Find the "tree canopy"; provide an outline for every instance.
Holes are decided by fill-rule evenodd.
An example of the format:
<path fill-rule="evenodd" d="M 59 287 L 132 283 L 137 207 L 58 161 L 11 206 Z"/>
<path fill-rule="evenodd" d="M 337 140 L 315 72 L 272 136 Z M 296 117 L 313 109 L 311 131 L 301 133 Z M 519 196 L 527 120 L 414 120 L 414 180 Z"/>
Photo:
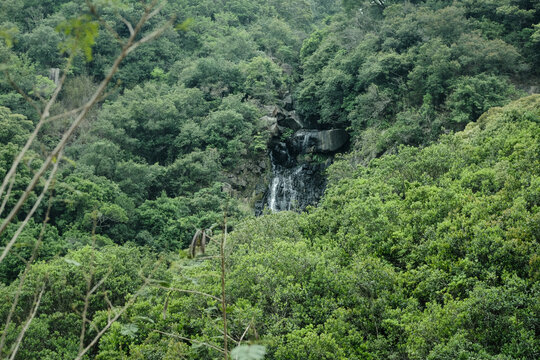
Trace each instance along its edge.
<path fill-rule="evenodd" d="M 139 30 L 137 41 L 152 36 L 128 55 L 59 156 L 48 157 L 106 77 L 138 19 L 147 14 L 152 1 L 118 0 L 3 0 L 0 9 L 0 175 L 7 178 L 0 194 L 0 220 L 4 221 L 22 195 L 29 199 L 0 234 L 0 249 L 8 254 L 0 262 L 0 358 L 29 359 L 74 359 L 89 345 L 82 359 L 285 359 L 540 359 L 540 97 L 537 93 L 540 76 L 540 2 L 531 0 L 407 0 L 228 0 L 170 0 L 153 4 L 160 7 Z M 287 161 L 305 160 L 326 167 L 327 189 L 318 206 L 299 212 L 288 211 L 254 217 L 254 205 L 268 190 L 274 168 L 269 157 L 272 144 L 296 142 L 290 119 L 310 127 L 309 131 L 339 130 L 350 137 L 341 154 L 295 153 Z M 35 134 L 35 140 L 19 160 L 14 177 L 6 177 L 19 152 Z M 28 193 L 28 184 L 46 161 L 52 165 Z M 43 102 L 56 98 L 42 123 Z M 32 203 L 42 195 L 43 201 L 33 210 Z"/>

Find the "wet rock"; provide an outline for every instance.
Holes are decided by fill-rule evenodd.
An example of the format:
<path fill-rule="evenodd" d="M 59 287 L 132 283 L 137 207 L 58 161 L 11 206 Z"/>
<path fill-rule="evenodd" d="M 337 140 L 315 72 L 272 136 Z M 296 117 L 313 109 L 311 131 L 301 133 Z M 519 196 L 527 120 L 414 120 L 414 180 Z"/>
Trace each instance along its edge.
<path fill-rule="evenodd" d="M 293 130 L 296 131 L 304 127 L 299 117 L 294 110 L 289 112 L 290 111 L 281 110 L 277 115 L 277 120 L 278 124 L 282 127 L 288 128 Z"/>
<path fill-rule="evenodd" d="M 266 114 L 266 115 L 271 116 L 273 117 L 278 107 L 275 105 L 265 105 L 263 108 Z"/>
<path fill-rule="evenodd" d="M 277 118 L 269 116 L 264 116 L 260 118 L 260 120 L 266 127 L 270 127 L 275 124 L 277 123 Z"/>
<path fill-rule="evenodd" d="M 289 117 L 278 120 L 278 124 L 282 127 L 291 129 L 295 131 L 300 129 L 302 128 L 302 124 L 298 122 L 293 118 Z"/>
<path fill-rule="evenodd" d="M 294 108 L 293 99 L 291 95 L 287 95 L 282 101 L 283 105 L 283 108 L 288 111 L 292 111 Z"/>
<path fill-rule="evenodd" d="M 320 131 L 318 134 L 318 138 L 319 142 L 318 146 L 317 151 L 322 152 L 333 152 L 337 151 L 341 148 L 347 143 L 349 139 L 349 135 L 345 130 L 341 129 L 334 129 L 330 130 Z"/>
<path fill-rule="evenodd" d="M 303 129 L 296 132 L 294 138 L 296 148 L 302 153 L 330 153 L 335 152 L 342 148 L 349 140 L 349 135 L 344 129 L 318 130 L 313 130 Z"/>

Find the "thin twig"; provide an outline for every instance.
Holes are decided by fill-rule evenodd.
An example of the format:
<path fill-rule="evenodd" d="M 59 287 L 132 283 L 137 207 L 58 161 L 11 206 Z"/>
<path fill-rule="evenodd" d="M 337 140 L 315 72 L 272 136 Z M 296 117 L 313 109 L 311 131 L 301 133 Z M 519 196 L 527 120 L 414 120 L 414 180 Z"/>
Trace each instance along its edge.
<path fill-rule="evenodd" d="M 2 214 L 8 201 L 11 194 L 12 188 L 14 184 L 15 180 L 16 174 L 14 174 L 11 179 L 8 189 L 0 207 L 0 215 Z"/>
<path fill-rule="evenodd" d="M 98 20 L 115 38 L 122 46 L 123 44 L 123 40 L 119 35 L 109 24 L 96 14 L 96 16 Z M 131 36 L 131 31 L 130 34 Z"/>
<path fill-rule="evenodd" d="M 86 353 L 96 344 L 103 335 L 127 310 L 131 306 L 132 306 L 137 299 L 149 285 L 149 279 L 143 276 L 141 278 L 145 279 L 143 283 L 139 288 L 135 294 L 130 298 L 118 312 L 116 312 L 113 318 L 109 318 L 107 324 L 102 328 L 88 345 L 81 351 L 80 350 L 75 360 L 81 360 Z M 150 275 L 154 274 L 158 269 L 162 261 L 158 261 L 155 265 L 153 270 Z M 107 302 L 110 304 L 110 301 Z"/>
<path fill-rule="evenodd" d="M 111 327 L 114 322 L 116 322 L 135 301 L 141 295 L 142 291 L 148 284 L 146 281 L 139 289 L 120 310 L 116 313 L 114 317 L 109 320 L 106 325 L 102 328 L 88 345 L 84 349 L 80 350 L 75 360 L 81 360 L 84 355 L 94 346 L 105 332 Z"/>
<path fill-rule="evenodd" d="M 7 226 L 14 218 L 23 205 L 38 182 L 50 165 L 53 160 L 64 148 L 70 138 L 85 118 L 89 111 L 98 100 L 108 84 L 118 69 L 120 64 L 126 56 L 138 46 L 141 42 L 135 42 L 135 38 L 142 28 L 144 24 L 148 19 L 151 12 L 151 6 L 145 12 L 134 30 L 134 34 L 130 36 L 126 44 L 123 48 L 120 54 L 115 60 L 106 78 L 102 81 L 92 97 L 87 103 L 69 128 L 63 135 L 58 144 L 46 159 L 40 168 L 36 173 L 21 196 L 19 200 L 0 226 L 0 235 L 4 232 Z M 151 33 L 153 39 L 165 30 L 165 26 Z M 0 262 L 5 256 L 4 254 Z"/>
<path fill-rule="evenodd" d="M 251 322 L 247 327 L 244 332 L 240 338 L 238 342 L 238 344 L 242 344 L 241 343 L 243 339 L 247 333 L 250 327 L 251 327 Z"/>
<path fill-rule="evenodd" d="M 168 290 L 177 292 L 195 294 L 211 298 L 217 301 L 221 302 L 222 299 L 213 295 L 202 292 L 201 292 L 194 290 L 181 289 L 177 288 L 166 287 L 158 285 L 156 287 L 164 290 Z"/>
<path fill-rule="evenodd" d="M 33 99 L 31 99 L 29 95 L 20 87 L 13 80 L 10 76 L 8 71 L 4 69 L 4 74 L 6 78 L 12 87 L 35 109 L 37 113 L 41 116 L 41 110 L 35 103 Z M 0 194 L 1 196 L 1 191 Z"/>
<path fill-rule="evenodd" d="M 89 294 L 93 294 L 106 280 L 112 271 L 111 268 L 108 273 L 97 283 L 96 284 L 89 292 Z"/>
<path fill-rule="evenodd" d="M 40 305 L 41 300 L 45 291 L 46 283 L 45 281 L 38 296 L 34 301 L 34 308 L 27 320 L 18 336 L 14 345 L 14 348 L 9 359 L 9 360 L 13 360 L 17 353 L 26 332 L 35 316 Z"/>
<path fill-rule="evenodd" d="M 106 292 L 103 293 L 103 294 L 106 301 L 108 305 L 108 310 L 107 314 L 108 320 L 109 322 L 111 319 L 110 315 L 113 310 L 113 305 L 108 297 Z M 100 331 L 95 331 L 98 332 Z"/>
<path fill-rule="evenodd" d="M 58 114 L 54 116 L 48 117 L 45 121 L 45 123 L 49 123 L 57 120 L 63 118 L 76 114 L 83 110 L 85 105 L 84 105 L 77 108 Z M 96 102 L 100 102 L 111 95 L 117 88 L 117 86 L 115 86 L 113 90 L 107 92 L 100 96 L 100 98 Z"/>
<path fill-rule="evenodd" d="M 228 345 L 227 341 L 228 339 L 226 306 L 225 279 L 225 248 L 227 237 L 227 215 L 225 211 L 224 218 L 224 232 L 222 238 L 220 249 L 221 263 L 221 303 L 222 309 L 224 344 L 224 360 L 228 360 Z"/>
<path fill-rule="evenodd" d="M 160 1 L 154 0 L 149 6 L 147 9 L 147 11 L 149 11 L 148 17 L 146 19 L 147 22 L 149 20 L 159 13 L 164 6 L 165 4 L 165 2 L 163 2 L 158 6 L 155 5 Z"/>
<path fill-rule="evenodd" d="M 96 330 L 96 333 L 100 331 L 99 330 L 98 328 L 91 320 L 87 319 L 86 322 L 92 327 L 95 332 Z"/>
<path fill-rule="evenodd" d="M 227 334 L 228 339 L 237 344 L 239 343 L 239 341 L 235 339 L 231 336 Z M 220 332 L 223 336 L 224 334 L 223 330 L 219 329 Z"/>
<path fill-rule="evenodd" d="M 47 118 L 45 122 L 48 123 L 52 122 L 59 119 L 64 118 L 69 116 L 74 115 L 81 111 L 82 111 L 83 107 L 82 105 L 81 107 L 73 109 L 57 115 Z"/>
<path fill-rule="evenodd" d="M 48 190 L 55 177 L 62 155 L 61 153 L 57 160 L 54 164 L 48 179 L 47 180 L 40 195 L 36 200 L 33 207 L 27 215 L 23 222 L 19 226 L 19 227 L 12 237 L 12 238 L 5 247 L 0 257 L 0 263 L 5 258 L 12 247 L 15 243 L 21 233 L 39 206 L 45 194 Z"/>
<path fill-rule="evenodd" d="M 69 56 L 65 69 L 57 87 L 53 93 L 51 98 L 44 108 L 42 113 L 34 103 L 34 106 L 40 116 L 40 119 L 24 146 L 18 154 L 0 187 L 0 198 L 3 194 L 8 181 L 15 173 L 24 156 L 36 138 L 41 128 L 44 124 L 46 119 L 49 115 L 49 109 L 55 101 L 64 83 L 67 76 L 68 70 L 71 66 L 73 56 Z M 24 92 L 14 83 L 6 72 L 6 75 L 12 86 L 19 90 L 24 94 Z M 0 229 L 0 234 L 6 229 L 3 225 Z M 49 162 L 43 171 L 40 176 L 44 173 L 50 162 Z M 30 98 L 30 103 L 33 104 L 33 103 Z"/>
<path fill-rule="evenodd" d="M 2 354 L 2 350 L 5 344 L 8 329 L 11 323 L 12 318 L 19 300 L 22 290 L 23 285 L 30 270 L 33 262 L 37 256 L 39 248 L 42 242 L 45 232 L 47 224 L 50 219 L 49 216 L 53 201 L 53 192 L 51 186 L 51 193 L 48 206 L 42 226 L 41 230 L 35 245 L 31 256 L 29 260 L 27 261 L 25 269 L 19 280 L 19 284 L 4 326 L 4 331 L 2 332 L 2 336 L 0 340 L 0 354 Z"/>
<path fill-rule="evenodd" d="M 214 345 L 208 343 L 193 339 L 181 336 L 176 334 L 168 333 L 157 330 L 153 330 L 153 332 L 156 332 L 164 335 L 173 337 L 178 338 L 182 340 L 191 342 L 196 343 L 207 346 L 218 351 L 222 353 L 225 353 L 224 349 L 222 349 Z"/>
<path fill-rule="evenodd" d="M 152 40 L 161 35 L 168 27 L 168 25 L 170 25 L 174 22 L 174 18 L 170 20 L 166 22 L 166 24 L 154 31 L 148 35 L 139 40 L 135 43 L 133 45 L 128 51 L 127 54 L 131 53 L 133 51 L 138 47 L 143 44 Z"/>
<path fill-rule="evenodd" d="M 93 292 L 91 288 L 95 269 L 94 265 L 95 257 L 95 233 L 97 225 L 97 217 L 94 211 L 93 225 L 92 230 L 92 255 L 89 264 L 90 269 L 86 280 L 87 284 L 87 290 L 84 301 L 84 305 L 82 315 L 81 314 L 82 320 L 80 337 L 79 346 L 79 353 L 84 349 L 84 340 L 86 331 L 86 327 L 87 315 L 90 299 L 91 294 Z M 106 277 L 103 277 L 102 282 L 98 282 L 97 286 L 104 281 Z"/>

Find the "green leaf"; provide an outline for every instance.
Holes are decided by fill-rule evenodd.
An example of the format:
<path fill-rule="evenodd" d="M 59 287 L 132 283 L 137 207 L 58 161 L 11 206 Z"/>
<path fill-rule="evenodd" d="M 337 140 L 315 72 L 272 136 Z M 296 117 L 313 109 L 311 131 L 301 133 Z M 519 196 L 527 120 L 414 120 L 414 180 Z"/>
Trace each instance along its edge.
<path fill-rule="evenodd" d="M 152 323 L 152 324 L 156 322 L 152 319 L 148 317 L 144 316 L 136 316 L 133 318 L 140 320 L 146 321 Z"/>
<path fill-rule="evenodd" d="M 0 30 L 0 38 L 4 39 L 5 43 L 8 48 L 11 48 L 13 45 L 13 39 L 15 35 L 19 32 L 17 28 L 13 26 L 8 28 L 6 27 L 1 27 Z"/>
<path fill-rule="evenodd" d="M 121 334 L 125 336 L 127 336 L 131 338 L 134 338 L 136 334 L 139 329 L 135 324 L 129 323 L 131 324 L 122 325 Z"/>
<path fill-rule="evenodd" d="M 264 359 L 265 353 L 266 355 L 266 350 L 265 346 L 259 345 L 241 345 L 234 348 L 231 352 L 231 356 L 233 360 L 259 360 Z"/>
<path fill-rule="evenodd" d="M 159 281 L 159 284 L 160 286 L 168 288 L 171 287 L 171 282 L 166 280 L 161 280 L 163 281 Z"/>
<path fill-rule="evenodd" d="M 81 266 L 82 265 L 78 262 L 74 260 L 66 258 L 64 258 L 64 260 L 66 263 L 79 267 L 77 266 Z"/>
<path fill-rule="evenodd" d="M 81 51 L 85 56 L 87 61 L 92 61 L 92 47 L 95 43 L 95 38 L 97 37 L 99 28 L 99 23 L 95 21 L 88 15 L 82 15 L 77 18 L 64 21 L 57 26 L 56 30 L 66 36 L 66 40 L 59 44 L 60 50 L 65 53 L 73 54 Z"/>
<path fill-rule="evenodd" d="M 181 23 L 176 25 L 175 28 L 177 30 L 183 31 L 187 31 L 193 22 L 194 21 L 193 18 L 188 18 Z"/>

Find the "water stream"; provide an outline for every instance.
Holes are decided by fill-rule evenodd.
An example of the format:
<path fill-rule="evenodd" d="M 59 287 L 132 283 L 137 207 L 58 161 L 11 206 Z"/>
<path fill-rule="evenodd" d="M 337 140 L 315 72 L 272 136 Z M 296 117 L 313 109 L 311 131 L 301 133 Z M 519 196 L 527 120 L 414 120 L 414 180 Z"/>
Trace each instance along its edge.
<path fill-rule="evenodd" d="M 323 164 L 298 158 L 307 153 L 310 146 L 312 146 L 310 139 L 310 134 L 307 130 L 306 132 L 300 132 L 292 138 L 285 141 L 276 141 L 271 145 L 269 154 L 272 165 L 272 172 L 273 176 L 262 204 L 273 212 L 277 212 L 287 210 L 303 210 L 309 205 L 315 205 L 323 194 L 326 183 L 323 173 L 326 166 Z M 256 212 L 260 214 L 261 210 Z"/>

